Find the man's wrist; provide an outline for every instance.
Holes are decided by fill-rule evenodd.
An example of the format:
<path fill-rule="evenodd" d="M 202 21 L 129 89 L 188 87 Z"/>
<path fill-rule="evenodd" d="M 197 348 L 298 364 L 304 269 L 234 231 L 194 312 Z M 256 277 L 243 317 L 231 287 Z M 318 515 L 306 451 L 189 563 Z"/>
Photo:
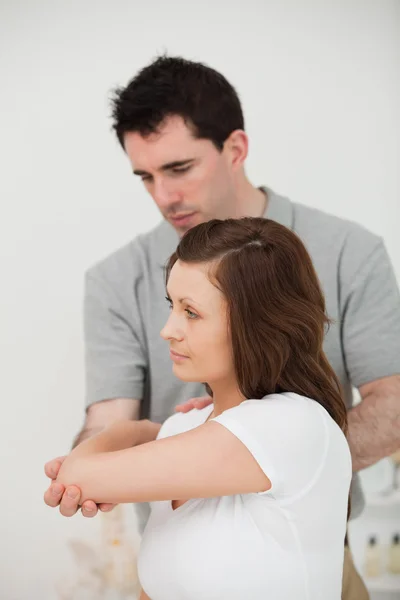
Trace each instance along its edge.
<path fill-rule="evenodd" d="M 75 448 L 84 441 L 95 435 L 100 432 L 103 428 L 99 427 L 95 428 L 85 428 L 80 431 L 74 439 L 71 450 Z"/>
<path fill-rule="evenodd" d="M 155 423 L 145 419 L 140 421 L 134 420 L 123 420 L 114 422 L 107 427 L 85 428 L 77 435 L 73 443 L 72 450 L 84 442 L 97 435 L 97 441 L 93 440 L 93 444 L 85 444 L 85 446 L 90 446 L 90 451 L 96 448 L 97 451 L 112 451 L 118 449 L 122 449 L 146 443 L 155 440 L 161 427 L 161 424 Z M 103 435 L 98 435 L 103 431 Z"/>
<path fill-rule="evenodd" d="M 113 422 L 105 427 L 89 429 L 83 430 L 80 436 L 79 445 L 72 451 L 75 456 L 82 456 L 88 454 L 118 451 L 134 446 L 139 442 L 139 423 L 136 421 L 123 419 Z"/>

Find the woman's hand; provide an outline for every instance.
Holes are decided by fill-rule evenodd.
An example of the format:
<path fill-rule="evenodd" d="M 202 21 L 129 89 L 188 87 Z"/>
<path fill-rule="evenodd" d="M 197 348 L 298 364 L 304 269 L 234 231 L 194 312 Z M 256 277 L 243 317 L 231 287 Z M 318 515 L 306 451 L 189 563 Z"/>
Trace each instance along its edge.
<path fill-rule="evenodd" d="M 45 464 L 45 473 L 52 481 L 50 486 L 44 495 L 44 500 L 47 505 L 53 507 L 60 506 L 60 514 L 68 517 L 73 516 L 81 507 L 84 517 L 92 517 L 96 515 L 99 509 L 103 512 L 107 512 L 113 509 L 116 504 L 102 503 L 97 505 L 94 501 L 87 499 L 80 505 L 80 501 L 82 496 L 80 488 L 74 485 L 64 486 L 60 481 L 56 481 L 64 461 L 69 462 L 93 454 L 105 452 L 111 452 L 131 447 L 155 440 L 161 425 L 157 423 L 153 423 L 148 420 L 135 421 L 129 420 L 120 420 L 101 430 L 94 435 L 86 439 L 73 449 L 69 455 L 57 458 Z"/>
<path fill-rule="evenodd" d="M 62 464 L 67 457 L 63 456 L 54 459 L 45 464 L 45 475 L 51 479 L 51 483 L 44 495 L 44 500 L 47 505 L 51 507 L 55 507 L 60 506 L 60 512 L 63 516 L 70 517 L 74 515 L 81 508 L 82 515 L 89 518 L 96 516 L 98 510 L 105 512 L 109 512 L 114 508 L 114 504 L 97 504 L 90 500 L 86 500 L 80 507 L 81 490 L 76 486 L 67 486 L 66 488 L 60 483 L 55 481 L 57 477 Z"/>

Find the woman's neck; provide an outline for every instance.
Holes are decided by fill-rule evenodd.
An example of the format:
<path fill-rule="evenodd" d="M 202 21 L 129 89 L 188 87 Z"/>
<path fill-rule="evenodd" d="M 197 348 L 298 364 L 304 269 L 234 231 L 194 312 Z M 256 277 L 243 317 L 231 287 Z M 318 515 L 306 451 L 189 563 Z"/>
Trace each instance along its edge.
<path fill-rule="evenodd" d="M 212 413 L 212 417 L 218 416 L 228 409 L 237 406 L 246 399 L 245 398 L 242 393 L 238 390 L 236 382 L 231 384 L 224 383 L 212 385 L 214 407 Z"/>

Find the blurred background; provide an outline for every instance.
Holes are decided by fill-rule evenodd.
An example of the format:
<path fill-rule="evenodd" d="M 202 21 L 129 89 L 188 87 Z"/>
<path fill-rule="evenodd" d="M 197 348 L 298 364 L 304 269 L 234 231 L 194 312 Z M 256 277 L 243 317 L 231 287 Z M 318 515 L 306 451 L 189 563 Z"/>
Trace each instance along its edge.
<path fill-rule="evenodd" d="M 0 0 L 0 202 L 0 269 L 2 281 L 0 300 L 0 358 L 2 366 L 2 407 L 0 444 L 2 495 L 1 501 L 0 600 L 78 600 L 135 598 L 135 554 L 139 541 L 132 506 L 125 506 L 105 517 L 88 520 L 79 515 L 69 520 L 44 505 L 42 498 L 47 482 L 42 469 L 45 462 L 68 451 L 84 417 L 84 390 L 82 324 L 83 273 L 87 267 L 159 221 L 159 213 L 133 174 L 110 129 L 109 93 L 116 85 L 125 85 L 132 76 L 159 53 L 166 52 L 205 62 L 223 73 L 236 88 L 242 100 L 250 142 L 248 173 L 253 184 L 268 186 L 291 199 L 358 222 L 384 238 L 400 281 L 400 115 L 400 2 L 396 0 L 246 0 L 159 1 L 113 0 Z M 357 566 L 364 573 L 366 556 L 372 550 L 379 555 L 381 567 L 368 578 L 373 598 L 400 598 L 400 577 L 386 574 L 389 546 L 400 529 L 400 494 L 393 489 L 394 461 L 387 459 L 362 473 L 368 503 L 362 516 L 351 524 L 350 533 Z"/>

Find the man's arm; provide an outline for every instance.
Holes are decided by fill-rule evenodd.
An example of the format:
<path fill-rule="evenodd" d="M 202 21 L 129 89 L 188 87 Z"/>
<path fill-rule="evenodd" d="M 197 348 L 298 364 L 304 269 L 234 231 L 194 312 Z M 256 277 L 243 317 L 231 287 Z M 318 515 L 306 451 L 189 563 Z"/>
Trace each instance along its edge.
<path fill-rule="evenodd" d="M 359 388 L 362 399 L 360 403 L 349 411 L 348 416 L 349 422 L 348 439 L 352 457 L 354 472 L 365 468 L 390 455 L 400 448 L 400 375 L 394 375 L 373 381 L 364 385 Z"/>
<path fill-rule="evenodd" d="M 135 399 L 127 398 L 116 398 L 95 403 L 88 407 L 85 422 L 82 429 L 75 438 L 72 447 L 74 448 L 86 439 L 96 434 L 106 427 L 110 426 L 113 422 L 121 420 L 139 420 L 140 401 Z"/>
<path fill-rule="evenodd" d="M 348 438 L 353 460 L 353 470 L 358 471 L 389 455 L 399 447 L 400 377 L 400 295 L 395 273 L 383 240 L 362 228 L 354 226 L 347 236 L 342 251 L 340 265 L 340 323 L 346 371 L 353 386 L 358 388 L 362 398 L 361 403 L 349 411 L 349 431 Z"/>
<path fill-rule="evenodd" d="M 70 455 L 71 460 L 99 453 L 110 453 L 142 445 L 156 440 L 161 424 L 145 419 L 137 421 L 129 420 L 123 420 L 115 421 L 97 434 L 84 440 L 81 444 L 72 451 Z"/>

